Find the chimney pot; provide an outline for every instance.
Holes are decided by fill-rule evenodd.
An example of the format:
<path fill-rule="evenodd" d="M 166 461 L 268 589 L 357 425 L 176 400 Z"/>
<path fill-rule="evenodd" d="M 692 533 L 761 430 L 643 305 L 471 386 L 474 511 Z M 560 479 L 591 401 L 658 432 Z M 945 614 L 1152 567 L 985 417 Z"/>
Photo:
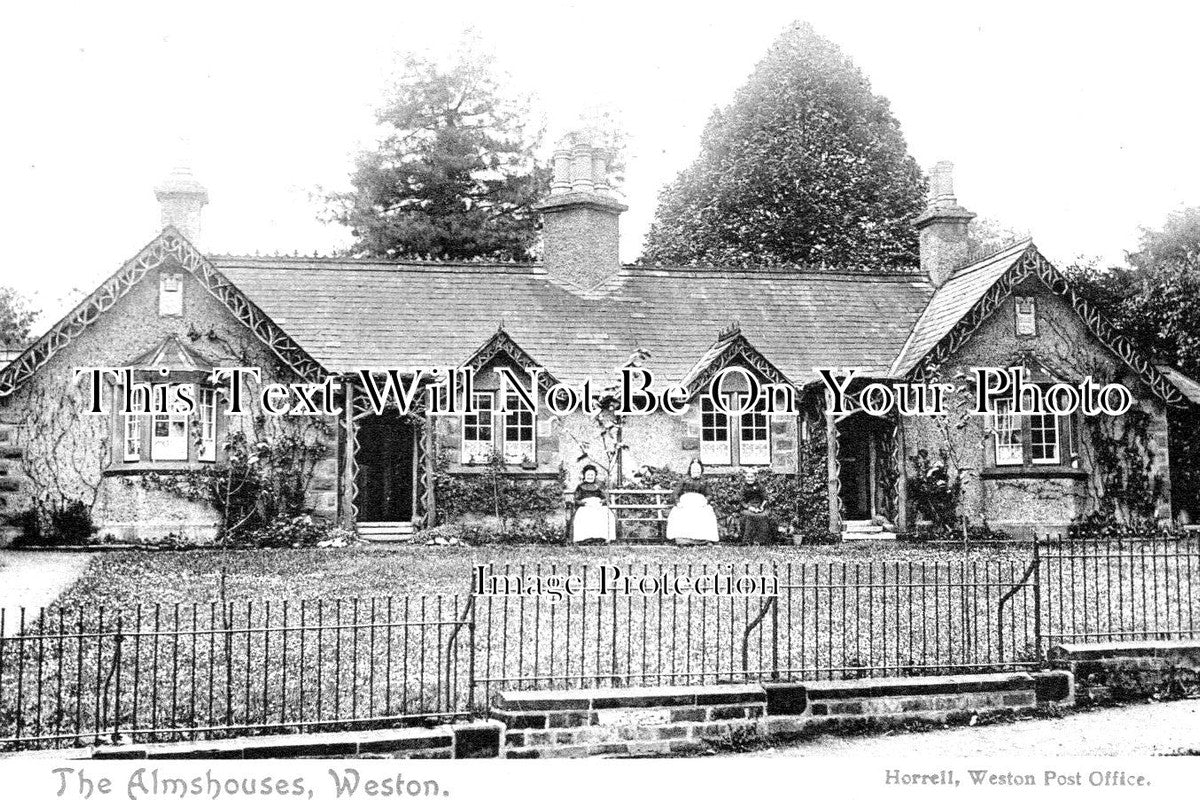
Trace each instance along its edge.
<path fill-rule="evenodd" d="M 584 289 L 594 288 L 619 270 L 619 215 L 628 208 L 610 194 L 606 153 L 591 144 L 591 139 L 582 134 L 576 133 L 567 137 L 555 152 L 551 196 L 536 206 L 543 214 L 544 265 L 551 279 Z"/>
<path fill-rule="evenodd" d="M 955 270 L 966 263 L 968 255 L 968 224 L 976 215 L 959 205 L 953 188 L 953 163 L 948 161 L 940 161 L 932 168 L 930 183 L 930 205 L 913 223 L 919 233 L 919 251 L 921 265 L 935 286 L 941 286 L 952 276 Z"/>
<path fill-rule="evenodd" d="M 194 178 L 189 167 L 180 164 L 153 190 L 160 205 L 161 227 L 173 226 L 193 244 L 199 244 L 201 229 L 201 210 L 208 201 L 208 190 Z"/>

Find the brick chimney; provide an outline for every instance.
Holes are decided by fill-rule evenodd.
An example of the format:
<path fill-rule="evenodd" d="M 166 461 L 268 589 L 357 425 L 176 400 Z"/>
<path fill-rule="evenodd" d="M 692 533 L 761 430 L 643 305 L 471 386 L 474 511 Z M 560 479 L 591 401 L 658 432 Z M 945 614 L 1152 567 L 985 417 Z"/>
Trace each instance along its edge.
<path fill-rule="evenodd" d="M 196 180 L 187 166 L 178 166 L 153 190 L 160 204 L 162 228 L 173 225 L 194 245 L 198 245 L 201 231 L 201 209 L 208 201 L 208 194 L 206 188 Z"/>
<path fill-rule="evenodd" d="M 931 199 L 929 207 L 913 222 L 919 233 L 919 252 L 920 262 L 935 286 L 940 286 L 948 280 L 956 269 L 966 263 L 968 256 L 968 222 L 977 215 L 958 205 L 953 186 L 953 163 L 948 161 L 940 161 L 934 166 L 931 176 Z"/>
<path fill-rule="evenodd" d="M 587 134 L 575 133 L 563 138 L 554 154 L 551 196 L 536 206 L 543 214 L 543 259 L 545 268 L 552 279 L 586 289 L 594 288 L 619 269 L 619 214 L 629 208 L 612 195 L 608 177 L 606 152 L 594 146 Z"/>

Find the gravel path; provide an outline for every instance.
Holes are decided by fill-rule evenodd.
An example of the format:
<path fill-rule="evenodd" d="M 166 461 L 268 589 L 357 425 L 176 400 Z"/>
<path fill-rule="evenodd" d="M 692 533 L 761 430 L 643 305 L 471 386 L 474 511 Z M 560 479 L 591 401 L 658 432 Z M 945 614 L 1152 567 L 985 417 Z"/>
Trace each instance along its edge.
<path fill-rule="evenodd" d="M 14 633 L 19 623 L 21 606 L 25 607 L 27 620 L 35 618 L 40 608 L 51 603 L 83 574 L 93 557 L 91 553 L 6 550 L 0 556 L 0 607 L 3 611 L 5 633 Z"/>
<path fill-rule="evenodd" d="M 1190 750 L 1200 753 L 1200 699 L 1132 706 L 1077 713 L 1058 719 L 1041 719 L 972 727 L 953 728 L 922 733 L 838 738 L 826 736 L 813 741 L 746 754 L 765 757 L 832 756 L 910 757 L 934 755 L 952 757 L 977 756 L 1126 756 L 1171 754 Z"/>

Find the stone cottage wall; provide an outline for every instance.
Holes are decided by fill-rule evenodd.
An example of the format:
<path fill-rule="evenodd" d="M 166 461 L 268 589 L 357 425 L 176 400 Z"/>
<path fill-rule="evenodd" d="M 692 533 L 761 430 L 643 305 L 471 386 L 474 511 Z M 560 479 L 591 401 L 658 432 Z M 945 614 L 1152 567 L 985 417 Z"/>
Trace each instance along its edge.
<path fill-rule="evenodd" d="M 215 515 L 208 503 L 188 501 L 172 492 L 152 487 L 141 476 L 150 464 L 126 465 L 113 462 L 113 417 L 84 415 L 85 387 L 74 385 L 74 369 L 97 367 L 120 367 L 172 335 L 212 362 L 261 367 L 264 380 L 291 382 L 299 380 L 216 299 L 184 270 L 167 268 L 184 276 L 183 313 L 177 316 L 161 316 L 158 307 L 158 270 L 151 271 L 114 307 L 97 317 L 84 333 L 58 352 L 26 383 L 0 403 L 0 460 L 7 474 L 0 478 L 4 506 L 0 513 L 19 511 L 37 502 L 58 504 L 77 499 L 89 505 L 102 531 L 123 538 L 155 537 L 170 534 L 210 536 L 215 529 Z M 328 456 L 318 465 L 310 485 L 310 502 L 318 513 L 332 517 L 336 514 L 337 482 L 337 438 L 327 438 Z M 218 446 L 227 431 L 250 425 L 252 417 L 223 417 Z M 277 424 L 289 427 L 299 423 L 282 417 Z"/>
<path fill-rule="evenodd" d="M 1166 407 L 1093 335 L 1066 302 L 1032 278 L 1016 290 L 1015 295 L 1036 297 L 1037 336 L 1017 336 L 1014 298 L 1008 299 L 940 370 L 939 380 L 961 384 L 965 389 L 955 398 L 950 415 L 940 418 L 904 417 L 904 459 L 907 472 L 912 473 L 911 457 L 923 448 L 937 461 L 944 452 L 963 480 L 963 507 L 972 524 L 986 524 L 994 530 L 1025 536 L 1037 533 L 1060 533 L 1095 510 L 1104 492 L 1089 432 L 1092 424 L 1104 426 L 1104 436 L 1119 438 L 1123 429 L 1137 411 L 1124 418 L 1095 418 L 1090 422 L 1076 416 L 1070 450 L 1079 468 L 1056 469 L 1044 474 L 1001 477 L 988 467 L 988 451 L 992 444 L 985 417 L 967 414 L 964 408 L 972 397 L 973 366 L 1007 367 L 1024 356 L 1031 357 L 1065 381 L 1076 382 L 1091 374 L 1094 382 L 1120 381 L 1130 388 L 1139 410 L 1148 418 L 1148 435 L 1141 446 L 1142 455 L 1132 467 L 1147 470 L 1150 480 L 1161 479 L 1163 490 L 1158 502 L 1158 514 L 1169 519 L 1169 467 Z M 917 519 L 910 509 L 909 525 Z"/>

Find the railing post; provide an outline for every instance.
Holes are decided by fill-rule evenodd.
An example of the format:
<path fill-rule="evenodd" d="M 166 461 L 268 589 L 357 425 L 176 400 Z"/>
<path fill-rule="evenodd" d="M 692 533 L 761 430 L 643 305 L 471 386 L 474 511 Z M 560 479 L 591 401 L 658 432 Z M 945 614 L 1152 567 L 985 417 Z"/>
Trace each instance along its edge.
<path fill-rule="evenodd" d="M 468 709 L 473 710 L 476 679 L 475 668 L 476 646 L 476 624 L 477 620 L 476 605 L 474 601 L 474 594 L 469 599 L 468 642 L 469 657 L 468 668 Z"/>
<path fill-rule="evenodd" d="M 1038 661 L 1044 661 L 1045 655 L 1042 648 L 1041 595 L 1041 557 L 1038 534 L 1035 530 L 1033 540 L 1033 576 L 1034 604 L 1034 647 Z"/>

